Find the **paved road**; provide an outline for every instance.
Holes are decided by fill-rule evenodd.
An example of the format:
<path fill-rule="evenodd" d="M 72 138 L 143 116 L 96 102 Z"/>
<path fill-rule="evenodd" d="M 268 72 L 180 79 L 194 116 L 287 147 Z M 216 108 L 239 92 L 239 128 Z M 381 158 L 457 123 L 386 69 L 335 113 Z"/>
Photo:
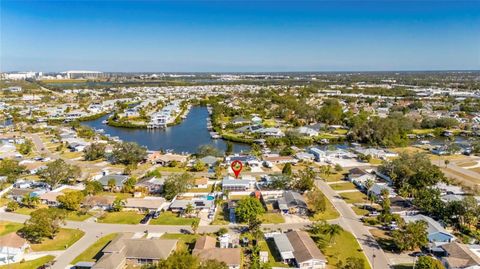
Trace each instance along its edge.
<path fill-rule="evenodd" d="M 320 180 L 316 180 L 316 184 L 319 188 L 333 204 L 341 216 L 338 220 L 338 223 L 346 230 L 352 232 L 357 239 L 367 258 L 372 268 L 373 269 L 383 269 L 390 268 L 388 258 L 365 226 L 347 203 L 342 199 L 338 195 L 326 182 Z"/>
<path fill-rule="evenodd" d="M 141 233 L 147 231 L 150 233 L 179 233 L 187 231 L 191 232 L 190 226 L 166 225 L 139 225 L 117 224 L 110 224 L 90 222 L 85 222 L 67 221 L 65 227 L 73 229 L 79 229 L 85 232 L 85 235 L 73 245 L 58 256 L 54 265 L 53 266 L 54 269 L 61 269 L 68 268 L 71 261 L 85 250 L 96 241 L 98 238 L 111 233 L 120 232 L 124 232 Z M 299 229 L 307 227 L 310 223 L 301 223 L 285 224 L 265 224 L 261 227 L 272 230 L 278 230 Z M 212 233 L 217 231 L 223 227 L 229 228 L 231 232 L 238 233 L 241 226 L 237 225 L 211 225 L 207 226 L 200 226 L 198 230 L 199 233 Z M 5 212 L 0 212 L 0 219 L 7 221 L 24 223 L 30 216 L 20 214 Z"/>

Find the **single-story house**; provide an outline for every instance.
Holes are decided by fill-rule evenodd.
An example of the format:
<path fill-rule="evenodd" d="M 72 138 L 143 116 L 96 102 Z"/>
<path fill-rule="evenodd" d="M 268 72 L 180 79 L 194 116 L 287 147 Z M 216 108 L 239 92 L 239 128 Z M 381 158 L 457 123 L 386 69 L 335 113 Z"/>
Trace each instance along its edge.
<path fill-rule="evenodd" d="M 325 257 L 318 248 L 314 241 L 310 237 L 306 231 L 291 231 L 284 234 L 276 235 L 273 236 L 274 242 L 281 255 L 284 262 L 295 265 L 297 268 L 304 269 L 322 269 L 326 268 L 326 264 L 327 262 Z"/>
<path fill-rule="evenodd" d="M 251 189 L 251 187 L 253 187 L 252 181 L 250 180 L 237 179 L 233 179 L 225 178 L 222 182 L 222 190 L 224 191 L 228 190 L 229 191 L 245 191 Z"/>
<path fill-rule="evenodd" d="M 214 200 L 210 200 L 201 198 L 196 198 L 191 200 L 183 199 L 176 199 L 171 202 L 169 209 L 173 212 L 182 212 L 186 209 L 189 204 L 192 205 L 195 211 L 202 211 L 209 210 L 214 207 Z"/>
<path fill-rule="evenodd" d="M 356 185 L 363 188 L 366 181 L 371 180 L 375 180 L 376 176 L 363 169 L 359 168 L 354 168 L 349 170 L 347 177 L 347 179 Z"/>
<path fill-rule="evenodd" d="M 146 197 L 142 198 L 127 198 L 125 202 L 124 209 L 127 210 L 136 210 L 145 212 L 146 211 L 157 211 L 163 208 L 163 207 L 165 203 L 165 199 L 161 197 Z"/>
<path fill-rule="evenodd" d="M 306 202 L 304 198 L 300 193 L 293 191 L 285 191 L 282 197 L 277 200 L 278 207 L 282 214 L 294 214 L 305 215 L 308 211 L 308 207 Z"/>
<path fill-rule="evenodd" d="M 440 223 L 429 217 L 421 214 L 409 216 L 402 216 L 406 223 L 410 222 L 423 221 L 427 223 L 427 231 L 428 235 L 427 236 L 430 243 L 430 249 L 435 252 L 443 251 L 437 247 L 445 244 L 450 243 L 456 240 L 455 236 L 447 231 L 445 229 Z"/>
<path fill-rule="evenodd" d="M 452 269 L 480 269 L 480 256 L 473 251 L 473 247 L 471 248 L 467 245 L 456 242 L 445 244 L 439 247 L 444 250 L 444 256 L 441 260 L 445 268 Z"/>
<path fill-rule="evenodd" d="M 102 177 L 99 179 L 98 180 L 102 185 L 104 189 L 109 189 L 109 183 L 112 179 L 115 183 L 115 189 L 118 190 L 122 189 L 124 183 L 128 178 L 128 176 L 126 175 L 117 175 L 113 174 L 111 175 L 106 175 Z"/>
<path fill-rule="evenodd" d="M 123 268 L 127 262 L 132 264 L 136 264 L 140 265 L 145 264 L 151 264 L 167 258 L 172 252 L 176 250 L 178 240 L 151 238 L 153 239 L 137 238 L 132 238 L 132 234 L 124 234 L 119 235 L 110 242 L 102 251 L 103 255 L 92 268 L 95 269 L 112 269 Z"/>
<path fill-rule="evenodd" d="M 201 236 L 196 242 L 192 254 L 200 258 L 201 262 L 212 259 L 218 261 L 223 262 L 227 265 L 229 269 L 239 269 L 241 265 L 242 252 L 240 248 L 220 248 L 216 247 L 216 238 L 209 236 Z"/>
<path fill-rule="evenodd" d="M 189 156 L 184 155 L 176 154 L 169 153 L 163 154 L 162 153 L 157 151 L 152 153 L 148 155 L 147 160 L 153 164 L 159 164 L 163 166 L 167 166 L 171 164 L 173 162 L 181 163 L 185 163 L 187 161 L 188 157 Z"/>
<path fill-rule="evenodd" d="M 94 196 L 87 196 L 82 203 L 83 207 L 93 208 L 91 209 L 99 208 L 103 210 L 107 210 L 111 208 L 114 201 L 115 201 L 116 197 L 112 195 L 106 196 L 92 195 Z"/>
<path fill-rule="evenodd" d="M 162 193 L 165 181 L 165 178 L 158 178 L 154 176 L 149 178 L 144 179 L 136 184 L 135 187 L 141 188 L 145 188 L 150 193 Z"/>
<path fill-rule="evenodd" d="M 388 190 L 389 196 L 387 197 L 392 198 L 397 196 L 397 194 L 395 192 L 395 190 L 389 186 L 388 185 L 387 183 L 374 183 L 371 188 L 370 190 L 370 194 L 375 196 L 378 198 L 382 198 L 382 192 L 384 189 Z"/>
<path fill-rule="evenodd" d="M 204 177 L 200 178 L 195 178 L 194 181 L 194 185 L 196 188 L 200 188 L 203 189 L 208 188 L 208 178 Z"/>
<path fill-rule="evenodd" d="M 0 236 L 0 265 L 19 262 L 22 260 L 26 249 L 30 247 L 27 241 L 16 233 L 13 232 L 5 235 Z"/>
<path fill-rule="evenodd" d="M 58 206 L 59 204 L 57 200 L 57 197 L 65 194 L 61 192 L 54 192 L 50 191 L 52 192 L 47 192 L 43 194 L 40 195 L 39 198 L 41 202 L 50 206 Z"/>
<path fill-rule="evenodd" d="M 283 164 L 290 163 L 294 164 L 298 163 L 298 160 L 295 158 L 291 156 L 270 156 L 268 157 L 264 157 L 263 160 L 275 164 Z"/>

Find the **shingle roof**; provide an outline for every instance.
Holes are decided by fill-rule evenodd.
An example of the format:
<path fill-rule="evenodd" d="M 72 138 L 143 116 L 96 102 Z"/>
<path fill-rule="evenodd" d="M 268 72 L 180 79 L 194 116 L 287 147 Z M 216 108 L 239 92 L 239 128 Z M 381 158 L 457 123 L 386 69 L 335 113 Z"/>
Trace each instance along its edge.
<path fill-rule="evenodd" d="M 225 262 L 228 266 L 239 265 L 241 264 L 241 249 L 239 248 L 209 248 L 211 249 L 195 250 L 194 249 L 193 254 L 198 256 L 201 260 L 208 260 L 213 259 L 218 261 Z"/>
<path fill-rule="evenodd" d="M 196 250 L 208 249 L 217 247 L 216 246 L 216 240 L 214 237 L 208 236 L 203 236 L 199 238 L 196 241 L 194 248 Z"/>
<path fill-rule="evenodd" d="M 456 242 L 451 243 L 440 246 L 449 254 L 445 259 L 449 264 L 450 268 L 464 268 L 476 265 L 480 265 L 480 258 L 477 256 L 463 244 Z"/>
<path fill-rule="evenodd" d="M 0 237 L 0 247 L 20 248 L 21 248 L 28 242 L 23 238 L 19 236 L 19 235 L 14 232 L 7 234 Z"/>
<path fill-rule="evenodd" d="M 294 249 L 293 253 L 297 263 L 301 263 L 313 259 L 325 260 L 325 257 L 318 248 L 315 243 L 310 237 L 307 232 L 303 231 L 291 231 L 286 234 L 290 242 Z"/>

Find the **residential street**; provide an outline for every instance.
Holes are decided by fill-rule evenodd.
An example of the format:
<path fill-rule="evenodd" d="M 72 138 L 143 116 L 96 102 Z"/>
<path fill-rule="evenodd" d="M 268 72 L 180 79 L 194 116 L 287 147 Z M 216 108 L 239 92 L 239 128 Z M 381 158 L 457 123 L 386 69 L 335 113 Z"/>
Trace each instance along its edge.
<path fill-rule="evenodd" d="M 337 222 L 346 230 L 353 233 L 353 234 L 357 239 L 361 246 L 371 265 L 372 269 L 379 269 L 390 268 L 389 261 L 384 252 L 364 225 L 348 204 L 335 193 L 326 182 L 320 180 L 316 180 L 316 184 L 318 187 L 326 196 L 330 200 L 341 216 Z"/>

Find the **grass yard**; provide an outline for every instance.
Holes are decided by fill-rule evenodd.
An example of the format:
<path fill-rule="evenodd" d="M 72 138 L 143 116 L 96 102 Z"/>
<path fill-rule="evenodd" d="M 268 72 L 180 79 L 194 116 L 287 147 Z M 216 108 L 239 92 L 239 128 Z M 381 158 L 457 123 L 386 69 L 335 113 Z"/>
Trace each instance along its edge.
<path fill-rule="evenodd" d="M 276 248 L 273 244 L 273 242 L 267 243 L 264 238 L 260 239 L 259 238 L 258 245 L 260 247 L 260 251 L 267 251 L 268 253 L 268 262 L 267 264 L 271 267 L 283 267 L 288 268 L 289 266 L 285 264 L 281 261 L 281 258 Z"/>
<path fill-rule="evenodd" d="M 345 177 L 345 174 L 343 173 L 348 173 L 345 171 L 343 171 L 339 173 L 333 173 L 328 175 L 324 174 L 320 174 L 320 177 L 323 179 L 327 182 L 332 182 L 343 181 Z"/>
<path fill-rule="evenodd" d="M 14 213 L 26 215 L 29 215 L 34 211 L 41 208 L 47 208 L 48 206 L 41 204 L 35 208 L 21 207 L 14 211 Z"/>
<path fill-rule="evenodd" d="M 83 236 L 84 232 L 80 230 L 72 229 L 61 228 L 59 232 L 54 239 L 44 239 L 42 243 L 38 244 L 31 244 L 31 249 L 34 251 L 46 251 L 59 250 L 63 250 L 71 246 Z"/>
<path fill-rule="evenodd" d="M 208 185 L 208 188 L 193 188 L 188 190 L 187 192 L 200 193 L 211 193 L 213 190 L 213 183 L 212 185 Z"/>
<path fill-rule="evenodd" d="M 127 224 L 139 224 L 142 219 L 143 219 L 144 215 L 145 214 L 140 214 L 136 212 L 130 211 L 125 211 L 121 212 L 107 212 L 97 220 L 100 223 L 106 223 Z"/>
<path fill-rule="evenodd" d="M 363 209 L 357 206 L 353 206 L 352 208 L 356 215 L 357 214 L 359 216 L 365 216 L 370 213 L 369 212 L 369 211 L 365 209 Z"/>
<path fill-rule="evenodd" d="M 349 182 L 344 182 L 346 183 L 340 183 L 330 184 L 329 186 L 334 190 L 352 190 L 356 189 L 356 187 L 353 183 Z"/>
<path fill-rule="evenodd" d="M 83 153 L 81 152 L 75 152 L 65 151 L 65 152 L 61 154 L 61 157 L 65 159 L 75 159 L 83 156 Z"/>
<path fill-rule="evenodd" d="M 191 225 L 195 218 L 186 218 L 180 217 L 175 213 L 168 211 L 164 212 L 163 211 L 157 219 L 152 219 L 149 223 L 149 224 L 154 225 Z"/>
<path fill-rule="evenodd" d="M 75 211 L 69 211 L 67 214 L 66 218 L 67 220 L 76 221 L 84 221 L 89 218 L 91 217 L 91 215 L 87 213 L 88 214 L 83 214 L 79 212 Z"/>
<path fill-rule="evenodd" d="M 229 220 L 229 216 L 226 212 L 227 203 L 226 202 L 219 206 L 218 206 L 214 219 L 211 223 L 211 225 L 227 225 L 230 223 Z"/>
<path fill-rule="evenodd" d="M 0 266 L 1 269 L 26 269 L 37 268 L 51 261 L 56 257 L 49 255 L 37 259 L 24 262 L 16 263 L 13 264 Z"/>
<path fill-rule="evenodd" d="M 359 191 L 355 191 L 357 192 L 350 192 L 338 194 L 348 203 L 352 203 L 350 204 L 359 203 L 366 203 L 368 202 L 367 197 L 366 195 Z"/>
<path fill-rule="evenodd" d="M 326 210 L 323 212 L 317 213 L 313 216 L 310 218 L 315 221 L 322 220 L 330 220 L 338 218 L 340 216 L 338 212 L 330 201 L 326 198 L 325 197 L 326 205 Z"/>
<path fill-rule="evenodd" d="M 105 246 L 118 235 L 117 233 L 113 233 L 102 237 L 93 244 L 71 262 L 71 264 L 75 264 L 81 261 L 85 261 L 90 262 L 96 261 L 100 258 L 98 255 Z"/>
<path fill-rule="evenodd" d="M 11 232 L 15 232 L 22 228 L 24 224 L 11 222 L 4 221 L 0 221 L 0 236 L 11 233 Z"/>
<path fill-rule="evenodd" d="M 200 236 L 199 234 L 186 234 L 168 233 L 164 233 L 161 238 L 164 239 L 175 239 L 179 240 L 179 242 L 177 250 L 189 250 L 193 249 L 194 246 L 196 241 Z"/>
<path fill-rule="evenodd" d="M 11 200 L 7 198 L 1 198 L 0 196 L 0 207 L 6 206 Z"/>
<path fill-rule="evenodd" d="M 159 171 L 160 172 L 185 172 L 187 171 L 186 168 L 178 167 L 159 167 L 155 169 Z"/>
<path fill-rule="evenodd" d="M 263 223 L 268 224 L 275 224 L 284 223 L 285 221 L 283 217 L 280 213 L 266 213 L 261 216 L 260 215 L 260 219 Z"/>
<path fill-rule="evenodd" d="M 345 262 L 348 257 L 355 257 L 363 259 L 365 262 L 365 269 L 370 269 L 367 259 L 355 238 L 352 234 L 346 231 L 342 231 L 339 235 L 335 237 L 335 242 L 328 246 L 321 249 L 326 258 L 328 262 L 328 268 L 336 268 L 336 264 L 340 261 Z"/>

